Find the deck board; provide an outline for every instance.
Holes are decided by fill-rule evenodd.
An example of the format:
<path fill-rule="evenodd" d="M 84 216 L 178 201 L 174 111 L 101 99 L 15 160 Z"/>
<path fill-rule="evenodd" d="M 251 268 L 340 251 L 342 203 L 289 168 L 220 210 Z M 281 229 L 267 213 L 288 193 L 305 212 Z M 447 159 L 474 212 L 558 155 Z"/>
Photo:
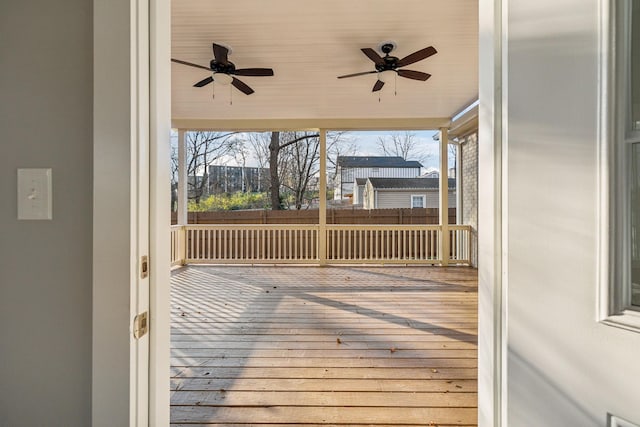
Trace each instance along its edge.
<path fill-rule="evenodd" d="M 336 425 L 353 427 L 376 426 L 475 426 L 477 417 L 477 271 L 469 268 L 389 267 L 303 267 L 193 266 L 174 271 L 172 276 L 171 427 L 258 426 L 323 426 Z"/>

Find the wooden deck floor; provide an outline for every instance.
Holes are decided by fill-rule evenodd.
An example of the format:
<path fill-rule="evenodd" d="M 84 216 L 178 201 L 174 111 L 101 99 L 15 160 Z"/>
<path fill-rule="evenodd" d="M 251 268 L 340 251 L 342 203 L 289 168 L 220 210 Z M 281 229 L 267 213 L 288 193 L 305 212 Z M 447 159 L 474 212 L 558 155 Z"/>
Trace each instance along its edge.
<path fill-rule="evenodd" d="M 271 426 L 475 426 L 477 416 L 477 271 L 469 268 L 389 267 L 221 267 L 202 266 L 179 269 L 172 275 L 172 339 L 171 426 Z"/>

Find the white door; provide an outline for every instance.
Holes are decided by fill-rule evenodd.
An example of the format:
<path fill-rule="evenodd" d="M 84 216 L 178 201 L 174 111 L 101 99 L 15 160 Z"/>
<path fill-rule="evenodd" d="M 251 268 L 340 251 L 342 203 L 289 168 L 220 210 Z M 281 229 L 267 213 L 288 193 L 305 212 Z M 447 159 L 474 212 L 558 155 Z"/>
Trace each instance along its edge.
<path fill-rule="evenodd" d="M 131 251 L 136 257 L 137 269 L 131 297 L 134 332 L 131 336 L 132 361 L 131 372 L 132 383 L 131 404 L 133 418 L 131 425 L 138 427 L 149 427 L 149 364 L 150 336 L 148 332 L 150 325 L 149 309 L 150 297 L 149 289 L 150 277 L 150 200 L 150 107 L 149 84 L 150 77 L 149 60 L 149 0 L 139 0 L 134 3 L 133 16 L 135 23 L 136 40 L 132 45 L 136 61 L 132 61 L 132 114 L 136 116 L 132 121 L 132 136 L 134 149 L 132 153 L 132 179 L 135 184 L 132 193 L 132 209 L 134 213 L 132 221 L 132 236 L 135 240 Z"/>
<path fill-rule="evenodd" d="M 624 269 L 631 254 L 606 252 L 621 245 L 617 233 L 621 221 L 611 228 L 607 217 L 632 207 L 616 202 L 629 191 L 627 183 L 618 181 L 608 188 L 609 177 L 616 176 L 617 168 L 606 155 L 606 146 L 626 143 L 607 131 L 607 114 L 615 104 L 612 91 L 606 91 L 607 73 L 620 71 L 606 64 L 614 53 L 608 50 L 607 27 L 614 17 L 608 15 L 612 5 L 623 5 L 623 0 L 506 0 L 494 2 L 502 8 L 502 54 L 492 60 L 503 73 L 503 83 L 502 174 L 502 297 L 504 313 L 501 326 L 481 324 L 480 339 L 482 353 L 483 337 L 495 336 L 497 329 L 503 332 L 502 363 L 504 378 L 494 389 L 502 396 L 503 424 L 511 427 L 544 426 L 582 427 L 640 425 L 640 331 L 613 321 L 621 316 L 602 314 L 604 301 L 627 289 L 618 276 L 609 277 L 605 272 Z M 484 269 L 496 259 L 480 259 L 482 283 Z M 611 117 L 614 123 L 625 112 L 619 108 Z M 627 92 L 635 90 L 634 80 L 629 78 Z M 480 377 L 481 384 L 494 381 Z M 634 58 L 633 50 L 622 52 Z M 481 413 L 484 399 L 481 387 Z M 620 218 L 629 218 L 627 210 Z M 629 242 L 630 233 L 622 237 Z"/>

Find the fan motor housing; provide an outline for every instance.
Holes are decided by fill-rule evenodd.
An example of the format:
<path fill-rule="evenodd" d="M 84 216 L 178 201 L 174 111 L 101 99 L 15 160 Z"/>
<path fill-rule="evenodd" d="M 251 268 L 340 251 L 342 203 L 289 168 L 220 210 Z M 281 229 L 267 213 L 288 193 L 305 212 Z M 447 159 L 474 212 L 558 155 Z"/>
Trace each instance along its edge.
<path fill-rule="evenodd" d="M 222 64 L 214 59 L 210 61 L 210 67 L 212 71 L 216 73 L 220 73 L 231 74 L 235 72 L 235 64 L 234 64 L 230 61 L 225 64 Z"/>
<path fill-rule="evenodd" d="M 391 56 L 388 55 L 382 58 L 384 60 L 384 64 L 376 64 L 375 67 L 378 72 L 386 71 L 391 70 L 395 70 L 397 67 L 397 63 L 399 60 L 397 57 Z"/>

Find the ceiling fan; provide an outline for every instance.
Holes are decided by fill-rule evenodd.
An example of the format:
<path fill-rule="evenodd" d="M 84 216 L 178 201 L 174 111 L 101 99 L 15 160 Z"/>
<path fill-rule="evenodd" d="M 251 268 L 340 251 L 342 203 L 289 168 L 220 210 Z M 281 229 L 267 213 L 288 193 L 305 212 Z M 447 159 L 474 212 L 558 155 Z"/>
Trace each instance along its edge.
<path fill-rule="evenodd" d="M 171 61 L 177 63 L 193 67 L 204 69 L 212 73 L 212 75 L 202 80 L 195 83 L 193 87 L 202 87 L 214 82 L 222 84 L 230 84 L 247 95 L 254 93 L 254 90 L 245 83 L 233 76 L 274 76 L 273 68 L 251 68 L 237 69 L 235 64 L 228 60 L 228 55 L 231 53 L 229 48 L 215 43 L 212 43 L 214 59 L 210 61 L 209 67 L 203 66 L 172 58 Z"/>
<path fill-rule="evenodd" d="M 385 55 L 384 57 L 380 56 L 373 48 L 362 48 L 361 51 L 370 59 L 375 63 L 375 70 L 339 76 L 338 79 L 353 77 L 370 74 L 378 73 L 378 78 L 373 87 L 372 92 L 379 91 L 385 84 L 383 75 L 386 72 L 394 72 L 398 75 L 405 78 L 423 81 L 425 81 L 432 76 L 430 74 L 418 71 L 402 69 L 400 68 L 425 59 L 437 53 L 436 49 L 432 46 L 419 50 L 401 59 L 389 54 L 396 48 L 395 43 L 391 42 L 383 42 L 379 48 Z"/>

